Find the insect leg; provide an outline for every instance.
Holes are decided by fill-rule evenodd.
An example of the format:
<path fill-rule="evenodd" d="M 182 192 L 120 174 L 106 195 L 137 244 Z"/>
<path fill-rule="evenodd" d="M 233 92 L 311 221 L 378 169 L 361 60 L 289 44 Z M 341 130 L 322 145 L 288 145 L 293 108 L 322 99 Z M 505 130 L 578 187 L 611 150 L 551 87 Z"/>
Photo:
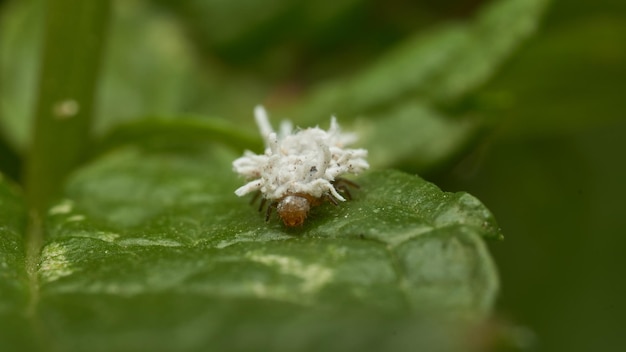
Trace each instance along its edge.
<path fill-rule="evenodd" d="M 348 200 L 352 200 L 352 196 L 350 192 L 348 187 L 356 188 L 356 189 L 360 188 L 359 185 L 349 180 L 342 178 L 337 178 L 333 183 L 333 185 L 337 191 L 343 193 L 346 197 Z"/>
<path fill-rule="evenodd" d="M 277 207 L 278 203 L 276 202 L 271 202 L 273 203 L 269 204 L 266 210 L 266 216 L 265 221 L 268 222 L 269 222 L 272 211 L 272 209 Z M 264 204 L 266 200 L 266 199 L 264 197 L 263 202 Z"/>
<path fill-rule="evenodd" d="M 266 198 L 262 198 L 261 202 L 260 203 L 260 207 L 259 205 L 258 211 L 261 212 L 266 204 L 267 200 Z"/>
<path fill-rule="evenodd" d="M 344 188 L 346 185 L 354 188 L 359 189 L 360 187 L 358 184 L 350 180 L 343 178 L 338 178 L 334 181 L 340 183 Z"/>
<path fill-rule="evenodd" d="M 260 190 L 259 192 L 258 190 L 257 193 L 256 191 L 250 201 L 250 205 L 254 204 L 257 200 L 261 194 Z"/>
<path fill-rule="evenodd" d="M 337 200 L 332 196 L 332 195 L 328 194 L 324 197 L 335 206 L 339 205 L 338 204 Z"/>

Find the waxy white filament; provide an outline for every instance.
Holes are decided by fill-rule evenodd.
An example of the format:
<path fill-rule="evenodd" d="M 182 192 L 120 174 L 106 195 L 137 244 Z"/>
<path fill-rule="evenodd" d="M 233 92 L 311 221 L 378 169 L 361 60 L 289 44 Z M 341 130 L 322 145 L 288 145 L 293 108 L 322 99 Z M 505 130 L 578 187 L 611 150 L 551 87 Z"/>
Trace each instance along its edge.
<path fill-rule="evenodd" d="M 260 191 L 267 200 L 278 200 L 290 194 L 304 194 L 317 198 L 327 195 L 341 201 L 345 201 L 331 183 L 344 174 L 356 174 L 369 168 L 366 158 L 368 150 L 344 148 L 357 139 L 354 134 L 342 133 L 335 117 L 331 117 L 331 124 L 328 131 L 315 127 L 293 132 L 291 122 L 282 122 L 279 135 L 271 127 L 265 108 L 258 106 L 254 109 L 255 119 L 265 143 L 265 153 L 258 155 L 246 150 L 244 155 L 233 162 L 233 170 L 250 181 L 235 191 L 235 195 L 242 196 L 251 192 Z"/>

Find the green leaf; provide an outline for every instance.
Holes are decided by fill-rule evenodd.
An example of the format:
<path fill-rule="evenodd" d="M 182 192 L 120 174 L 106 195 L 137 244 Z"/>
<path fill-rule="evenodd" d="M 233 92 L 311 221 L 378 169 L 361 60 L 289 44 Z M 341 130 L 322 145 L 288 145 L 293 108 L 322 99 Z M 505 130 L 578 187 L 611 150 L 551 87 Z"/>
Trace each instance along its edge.
<path fill-rule="evenodd" d="M 93 113 L 93 106 L 110 7 L 110 2 L 106 0 L 97 0 L 86 2 L 74 0 L 51 0 L 46 3 L 45 32 L 41 63 L 33 138 L 25 168 L 25 189 L 29 206 L 36 211 L 44 211 L 52 199 L 60 194 L 60 185 L 71 170 L 82 161 L 85 155 L 85 149 L 90 142 Z"/>
<path fill-rule="evenodd" d="M 37 84 L 37 78 L 42 41 L 41 35 L 43 27 L 43 8 L 40 1 L 11 1 L 3 4 L 0 10 L 0 77 L 2 84 L 0 84 L 0 130 L 11 145 L 16 149 L 23 152 L 27 149 L 32 122 L 35 112 L 35 103 Z"/>
<path fill-rule="evenodd" d="M 626 69 L 623 64 L 626 60 L 626 24 L 622 13 L 589 16 L 560 24 L 536 39 L 521 53 L 517 59 L 504 73 L 484 88 L 479 94 L 486 96 L 500 96 L 506 98 L 507 104 L 494 113 L 508 117 L 506 139 L 536 136 L 538 132 L 545 135 L 560 134 L 571 131 L 585 131 L 600 125 L 623 120 L 624 114 L 620 104 L 625 87 L 626 77 Z M 545 78 L 538 82 L 537 77 Z"/>
<path fill-rule="evenodd" d="M 160 350 L 197 350 L 211 346 L 232 350 L 266 349 L 279 350 L 381 350 L 437 349 L 455 351 L 464 347 L 468 326 L 483 319 L 492 307 L 498 285 L 495 270 L 481 237 L 499 238 L 499 230 L 490 212 L 475 198 L 465 193 L 446 193 L 421 178 L 396 171 L 369 172 L 356 179 L 361 188 L 352 192 L 354 199 L 336 206 L 325 204 L 314 208 L 303 228 L 286 229 L 274 215 L 269 223 L 248 200 L 236 197 L 233 192 L 242 182 L 232 174 L 230 162 L 238 155 L 197 137 L 188 129 L 187 145 L 164 138 L 147 143 L 126 144 L 110 151 L 75 173 L 66 187 L 65 196 L 49 210 L 45 223 L 46 241 L 40 253 L 32 281 L 26 272 L 27 262 L 20 244 L 26 215 L 19 196 L 11 187 L 0 188 L 3 230 L 2 255 L 9 268 L 0 297 L 0 318 L 11 323 L 0 335 L 0 342 L 11 350 L 134 350 L 141 348 Z"/>
<path fill-rule="evenodd" d="M 101 138 L 95 149 L 94 154 L 98 154 L 123 145 L 133 144 L 159 148 L 174 148 L 208 141 L 219 142 L 240 150 L 247 149 L 252 150 L 260 149 L 262 146 L 257 133 L 242 131 L 240 127 L 228 121 L 220 119 L 195 116 L 179 116 L 173 117 L 154 117 L 137 120 L 122 124 Z"/>
<path fill-rule="evenodd" d="M 395 167 L 422 172 L 437 170 L 462 153 L 482 132 L 485 124 L 483 111 L 491 106 L 456 106 L 495 75 L 501 65 L 533 32 L 548 0 L 511 0 L 493 1 L 466 20 L 441 23 L 412 33 L 410 27 L 394 37 L 392 50 L 388 45 L 367 51 L 357 59 L 331 55 L 312 57 L 301 48 L 282 45 L 284 29 L 280 24 L 296 22 L 301 33 L 342 32 L 355 30 L 341 18 L 355 16 L 363 4 L 353 0 L 336 1 L 328 14 L 331 21 L 316 22 L 318 10 L 307 10 L 318 6 L 310 4 L 288 5 L 281 1 L 263 5 L 263 15 L 259 17 L 258 4 L 252 1 L 246 9 L 232 9 L 231 5 L 203 2 L 166 3 L 167 7 L 176 8 L 184 21 L 180 24 L 145 3 L 116 2 L 111 23 L 111 32 L 101 85 L 96 123 L 96 132 L 104 132 L 123 122 L 145 115 L 175 117 L 186 111 L 202 112 L 251 125 L 251 107 L 266 100 L 273 116 L 292 118 L 297 125 L 305 126 L 327 123 L 330 113 L 336 114 L 343 125 L 349 126 L 353 119 L 364 136 L 362 140 L 367 148 L 379 150 L 384 157 L 371 159 L 375 167 Z M 2 93 L 1 122 L 12 142 L 25 150 L 28 115 L 28 87 L 35 87 L 28 75 L 37 69 L 27 61 L 36 54 L 36 36 L 28 34 L 37 28 L 37 15 L 23 20 L 6 21 L 6 28 L 0 34 L 3 76 L 8 78 Z M 207 35 L 223 36 L 209 29 L 221 25 L 222 19 L 233 25 L 224 30 L 233 30 L 231 40 L 215 39 L 215 43 L 226 43 L 234 53 L 255 49 L 249 45 L 247 32 L 265 25 L 221 15 L 219 21 L 207 21 L 205 17 L 231 13 L 253 13 L 279 35 L 263 37 L 277 47 L 260 66 L 238 66 L 229 70 L 211 60 L 197 60 L 180 27 L 189 26 Z M 31 0 L 6 9 L 6 18 L 25 18 L 30 3 L 39 3 Z M 343 37 L 332 36 L 339 46 L 358 45 Z M 206 15 L 206 8 L 222 8 Z M 374 25 L 367 27 L 370 32 L 377 33 Z M 304 77 L 301 69 L 305 64 L 308 70 Z M 349 27 L 331 30 L 340 25 Z"/>
<path fill-rule="evenodd" d="M 286 46 L 291 48 L 307 46 L 309 54 L 327 46 L 329 42 L 351 39 L 362 34 L 351 25 L 367 7 L 364 0 L 306 1 L 297 2 L 282 0 L 263 1 L 257 0 L 248 0 L 235 2 L 211 1 L 176 1 L 158 0 L 157 2 L 179 16 L 180 21 L 190 33 L 195 45 L 207 56 L 217 56 L 229 65 L 237 64 L 241 67 L 246 64 L 258 65 L 259 61 L 275 61 L 276 51 L 280 52 Z M 281 62 L 291 62 L 283 56 Z M 378 18 L 372 22 L 381 22 Z"/>
<path fill-rule="evenodd" d="M 354 200 L 335 206 L 327 204 L 314 209 L 303 228 L 287 229 L 274 217 L 268 224 L 247 199 L 237 198 L 232 191 L 242 182 L 232 175 L 229 163 L 235 155 L 210 146 L 182 152 L 126 147 L 110 153 L 76 173 L 68 185 L 65 199 L 49 210 L 47 242 L 43 248 L 39 270 L 40 298 L 37 308 L 46 331 L 52 332 L 60 349 L 103 344 L 102 349 L 127 349 L 149 340 L 152 346 L 176 346 L 177 342 L 194 349 L 215 338 L 228 346 L 240 344 L 245 350 L 259 344 L 287 349 L 295 343 L 332 343 L 328 330 L 320 328 L 330 319 L 354 323 L 390 344 L 394 341 L 383 325 L 399 318 L 392 326 L 415 333 L 434 330 L 434 316 L 474 321 L 489 312 L 498 286 L 495 271 L 480 236 L 499 237 L 498 229 L 489 211 L 470 195 L 445 193 L 418 177 L 394 171 L 367 173 L 358 179 L 361 189 L 354 191 Z M 287 331 L 296 331 L 300 336 L 274 343 L 267 338 L 288 336 Z M 237 343 L 225 338 L 245 334 Z M 332 325 L 351 336 L 357 332 Z M 161 331 L 176 331 L 174 340 Z M 367 325 L 358 321 L 364 316 L 371 320 Z"/>
<path fill-rule="evenodd" d="M 192 49 L 188 44 L 180 27 L 169 15 L 152 7 L 150 1 L 114 1 L 108 44 L 108 50 L 104 59 L 102 80 L 98 98 L 100 102 L 96 116 L 95 130 L 100 134 L 122 124 L 150 114 L 168 115 L 179 114 L 191 107 L 198 111 L 208 96 L 214 95 L 203 83 L 206 78 L 205 68 L 194 61 Z"/>
<path fill-rule="evenodd" d="M 403 100 L 431 101 L 438 102 L 458 98 L 474 89 L 494 74 L 500 65 L 521 42 L 533 33 L 547 0 L 504 0 L 495 2 L 481 11 L 477 17 L 471 22 L 442 25 L 424 33 L 419 33 L 379 59 L 377 62 L 351 78 L 322 85 L 307 98 L 297 110 L 302 121 L 317 121 L 330 110 L 341 115 L 351 116 L 378 108 L 392 106 Z"/>
<path fill-rule="evenodd" d="M 401 167 L 405 169 L 423 171 L 436 169 L 463 151 L 484 130 L 484 115 L 473 106 L 455 110 L 450 108 L 494 76 L 502 62 L 528 37 L 534 32 L 547 0 L 502 0 L 485 7 L 472 21 L 442 25 L 408 39 L 400 46 L 386 54 L 369 67 L 350 77 L 323 84 L 295 104 L 287 114 L 307 125 L 318 121 L 332 111 L 342 120 L 357 118 L 367 148 L 378 153 L 371 161 L 375 167 Z"/>
<path fill-rule="evenodd" d="M 365 114 L 356 121 L 355 127 L 362 143 L 370 152 L 370 163 L 375 168 L 400 167 L 405 170 L 423 171 L 437 169 L 461 152 L 475 137 L 483 128 L 481 119 L 476 116 L 462 116 L 452 117 L 429 106 L 415 102 L 408 102 L 378 113 Z"/>
<path fill-rule="evenodd" d="M 169 18 L 151 8 L 147 3 L 140 1 L 127 2 L 118 1 L 113 4 L 108 36 L 102 64 L 102 73 L 98 85 L 94 127 L 96 133 L 101 133 L 119 124 L 150 113 L 169 114 L 178 113 L 189 105 L 202 107 L 208 93 L 203 83 L 202 68 L 192 61 L 193 57 L 180 28 Z M 22 152 L 28 151 L 30 143 L 37 85 L 37 75 L 40 65 L 39 59 L 45 13 L 43 0 L 10 1 L 2 8 L 0 22 L 0 76 L 2 80 L 0 87 L 0 129 L 14 148 Z"/>
<path fill-rule="evenodd" d="M 26 258 L 22 240 L 26 229 L 26 212 L 22 196 L 15 185 L 9 183 L 0 173 L 0 345 L 5 346 L 19 345 L 28 348 L 33 347 L 29 334 L 30 326 L 24 316 L 28 309 L 30 295 L 29 278 L 26 271 Z"/>
<path fill-rule="evenodd" d="M 245 57 L 249 58 L 258 55 L 259 50 L 273 41 L 279 35 L 282 28 L 278 26 L 292 11 L 295 4 L 289 1 L 281 0 L 264 1 L 252 0 L 241 1 L 237 3 L 217 1 L 179 1 L 175 2 L 159 0 L 160 4 L 174 11 L 184 19 L 184 24 L 189 27 L 198 46 L 212 54 L 224 55 L 234 61 L 241 60 Z"/>

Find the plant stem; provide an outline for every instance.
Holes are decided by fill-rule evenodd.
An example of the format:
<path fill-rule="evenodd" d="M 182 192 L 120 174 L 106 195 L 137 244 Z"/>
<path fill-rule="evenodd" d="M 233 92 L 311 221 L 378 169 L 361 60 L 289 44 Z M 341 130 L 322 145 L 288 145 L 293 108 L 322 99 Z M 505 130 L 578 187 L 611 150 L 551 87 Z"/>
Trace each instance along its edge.
<path fill-rule="evenodd" d="M 97 78 L 104 45 L 105 33 L 110 12 L 110 0 L 49 0 L 45 2 L 47 7 L 44 44 L 33 139 L 24 174 L 27 199 L 32 210 L 42 214 L 53 198 L 59 195 L 63 181 L 67 175 L 81 160 L 86 153 L 92 122 L 94 97 L 97 84 Z"/>

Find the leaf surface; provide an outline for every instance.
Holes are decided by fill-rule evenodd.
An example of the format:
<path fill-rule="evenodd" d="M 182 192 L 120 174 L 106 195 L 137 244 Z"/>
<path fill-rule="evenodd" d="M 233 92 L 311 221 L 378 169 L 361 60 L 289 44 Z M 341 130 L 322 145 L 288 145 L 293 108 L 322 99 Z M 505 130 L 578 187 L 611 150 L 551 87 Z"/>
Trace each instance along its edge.
<path fill-rule="evenodd" d="M 345 329 L 347 344 L 361 326 L 382 340 L 379 346 L 390 346 L 397 342 L 383 326 L 388 323 L 410 336 L 436 330 L 433 321 L 422 317 L 447 317 L 457 321 L 476 321 L 490 311 L 497 289 L 496 271 L 480 237 L 499 237 L 499 231 L 491 214 L 477 199 L 465 193 L 446 193 L 418 177 L 395 171 L 369 172 L 356 180 L 362 188 L 354 191 L 354 200 L 335 206 L 327 204 L 314 208 L 303 228 L 286 229 L 274 215 L 268 224 L 247 200 L 236 197 L 232 192 L 242 181 L 233 176 L 229 164 L 235 155 L 210 145 L 181 150 L 154 150 L 129 146 L 111 152 L 76 173 L 67 186 L 66 198 L 51 208 L 47 223 L 48 239 L 43 248 L 39 270 L 40 298 L 37 309 L 44 327 L 59 348 L 85 348 L 98 341 L 104 349 L 131 349 L 147 340 L 155 348 L 171 346 L 193 349 L 215 340 L 231 347 L 240 344 L 243 349 L 258 345 L 287 350 L 301 344 L 312 350 L 320 342 L 339 350 L 325 324 L 332 321 L 354 325 L 356 330 Z M 234 342 L 225 338 L 247 333 L 245 339 Z M 366 338 L 356 346 L 370 348 Z M 300 336 L 287 338 L 289 332 L 297 331 Z M 174 331 L 173 341 L 164 331 Z M 415 343 L 428 345 L 429 338 Z M 456 331 L 448 326 L 441 331 Z"/>
<path fill-rule="evenodd" d="M 0 341 L 0 345 L 19 345 L 32 348 L 29 337 L 30 326 L 24 316 L 28 309 L 30 295 L 29 278 L 26 271 L 26 262 L 25 249 L 23 245 L 23 235 L 26 231 L 26 212 L 22 196 L 15 185 L 9 182 L 0 173 Z"/>

